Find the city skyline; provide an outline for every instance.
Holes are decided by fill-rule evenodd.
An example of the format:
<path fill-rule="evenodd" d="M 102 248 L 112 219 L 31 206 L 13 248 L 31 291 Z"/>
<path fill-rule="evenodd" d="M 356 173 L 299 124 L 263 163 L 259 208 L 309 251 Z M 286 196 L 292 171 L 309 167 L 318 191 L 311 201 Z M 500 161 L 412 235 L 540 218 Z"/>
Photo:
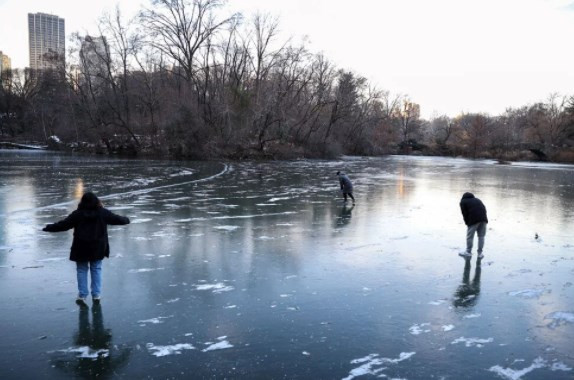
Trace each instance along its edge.
<path fill-rule="evenodd" d="M 411 100 L 421 105 L 421 114 L 427 118 L 435 114 L 455 115 L 464 112 L 485 112 L 493 115 L 502 113 L 508 107 L 518 107 L 547 99 L 552 92 L 570 96 L 574 88 L 574 52 L 569 47 L 569 36 L 574 35 L 574 0 L 487 0 L 474 4 L 452 0 L 423 1 L 419 0 L 391 0 L 383 2 L 359 0 L 350 7 L 345 1 L 299 0 L 288 1 L 232 0 L 227 3 L 229 12 L 242 11 L 246 23 L 257 10 L 280 16 L 280 39 L 306 40 L 311 53 L 322 52 L 340 68 L 365 76 L 380 89 L 409 96 Z M 22 17 L 28 12 L 39 11 L 57 14 L 66 20 L 66 29 L 71 33 L 78 32 L 82 35 L 98 35 L 96 21 L 103 11 L 113 11 L 117 1 L 105 0 L 98 2 L 55 0 L 47 4 L 38 0 L 28 0 L 25 5 L 15 0 L 0 0 L 0 11 L 15 14 L 0 26 L 0 35 L 13 35 L 18 37 L 0 40 L 0 49 L 13 58 L 13 68 L 23 68 L 28 57 L 23 52 Z M 132 17 L 148 1 L 121 2 L 122 15 Z"/>

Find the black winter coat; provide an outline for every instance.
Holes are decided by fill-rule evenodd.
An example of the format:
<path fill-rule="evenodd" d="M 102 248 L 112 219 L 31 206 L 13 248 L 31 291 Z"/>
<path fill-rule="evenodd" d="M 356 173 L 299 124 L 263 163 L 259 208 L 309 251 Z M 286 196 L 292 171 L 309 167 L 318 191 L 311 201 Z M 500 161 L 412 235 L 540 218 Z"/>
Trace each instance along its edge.
<path fill-rule="evenodd" d="M 109 256 L 110 252 L 107 229 L 107 225 L 125 225 L 130 223 L 129 218 L 117 215 L 102 207 L 95 210 L 78 209 L 73 212 L 67 217 L 59 222 L 47 225 L 43 230 L 49 232 L 56 232 L 65 231 L 74 228 L 73 242 L 71 247 L 70 260 L 78 262 L 100 260 Z"/>
<path fill-rule="evenodd" d="M 460 205 L 465 224 L 468 226 L 481 222 L 488 222 L 486 208 L 480 199 L 475 198 L 473 194 L 468 192 L 463 194 Z"/>

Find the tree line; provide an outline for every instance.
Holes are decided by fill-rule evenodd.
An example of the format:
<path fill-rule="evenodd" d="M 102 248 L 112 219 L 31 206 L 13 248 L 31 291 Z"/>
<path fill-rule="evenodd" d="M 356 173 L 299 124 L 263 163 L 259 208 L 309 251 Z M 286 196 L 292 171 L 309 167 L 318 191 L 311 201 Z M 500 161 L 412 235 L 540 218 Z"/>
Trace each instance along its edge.
<path fill-rule="evenodd" d="M 70 148 L 112 153 L 143 154 L 200 159 L 223 157 L 238 159 L 254 158 L 334 157 L 342 154 L 373 155 L 392 153 L 414 153 L 513 159 L 535 157 L 574 162 L 574 97 L 551 96 L 544 102 L 508 110 L 503 115 L 463 114 L 456 117 L 438 116 L 426 121 L 420 117 L 420 106 L 407 97 L 379 89 L 355 72 L 338 68 L 324 55 L 311 53 L 304 43 L 280 40 L 278 18 L 259 14 L 247 20 L 239 14 L 230 14 L 221 0 L 154 0 L 133 19 L 125 21 L 118 9 L 99 18 L 99 34 L 92 39 L 75 34 L 65 63 L 55 56 L 55 69 L 42 71 L 14 70 L 0 89 L 0 139 L 24 139 L 56 143 L 55 135 Z"/>

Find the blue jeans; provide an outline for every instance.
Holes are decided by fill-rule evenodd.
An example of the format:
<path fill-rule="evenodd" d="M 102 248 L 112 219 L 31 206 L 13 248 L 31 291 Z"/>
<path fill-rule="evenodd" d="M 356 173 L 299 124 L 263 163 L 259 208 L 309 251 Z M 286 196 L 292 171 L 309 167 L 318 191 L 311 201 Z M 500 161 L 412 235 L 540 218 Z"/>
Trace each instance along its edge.
<path fill-rule="evenodd" d="M 94 260 L 96 261 L 76 262 L 77 266 L 78 297 L 85 298 L 89 295 L 88 286 L 88 271 L 90 272 L 91 280 L 91 293 L 92 297 L 99 297 L 101 293 L 102 279 L 101 281 L 102 261 L 104 260 Z"/>
<path fill-rule="evenodd" d="M 474 224 L 467 227 L 467 253 L 471 253 L 472 249 L 475 232 L 478 236 L 478 254 L 482 253 L 485 241 L 485 237 L 487 224 L 486 222 L 480 222 L 475 224 Z"/>

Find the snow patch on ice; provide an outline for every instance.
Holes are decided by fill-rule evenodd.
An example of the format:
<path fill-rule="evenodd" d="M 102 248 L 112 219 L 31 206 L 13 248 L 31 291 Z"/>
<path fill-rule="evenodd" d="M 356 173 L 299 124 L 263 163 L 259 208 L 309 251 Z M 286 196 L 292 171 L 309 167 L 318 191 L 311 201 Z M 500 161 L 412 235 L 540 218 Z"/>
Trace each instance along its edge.
<path fill-rule="evenodd" d="M 524 289 L 526 290 L 513 291 L 508 293 L 508 295 L 512 296 L 516 296 L 522 298 L 530 299 L 534 298 L 538 298 L 544 293 L 550 291 L 543 289 Z"/>
<path fill-rule="evenodd" d="M 546 361 L 540 357 L 537 357 L 530 366 L 519 370 L 515 370 L 510 368 L 504 368 L 498 365 L 490 367 L 489 371 L 491 371 L 506 379 L 514 380 L 518 380 L 528 373 L 536 369 L 543 368 L 546 366 Z"/>
<path fill-rule="evenodd" d="M 453 330 L 455 326 L 451 324 L 447 325 L 444 325 L 440 327 L 445 331 L 445 332 Z"/>
<path fill-rule="evenodd" d="M 462 317 L 465 319 L 479 318 L 481 315 L 481 313 L 475 313 L 473 314 L 469 314 Z"/>
<path fill-rule="evenodd" d="M 448 301 L 444 299 L 440 299 L 440 300 L 433 301 L 429 301 L 428 304 L 437 306 L 442 304 Z"/>
<path fill-rule="evenodd" d="M 484 344 L 493 342 L 495 340 L 492 338 L 483 339 L 481 338 L 470 338 L 460 337 L 451 342 L 451 344 L 456 344 L 464 342 L 466 347 L 471 347 L 473 346 L 482 347 Z"/>
<path fill-rule="evenodd" d="M 129 273 L 139 273 L 150 272 L 160 270 L 164 270 L 165 268 L 161 267 L 163 268 L 148 268 L 132 269 L 127 272 Z"/>
<path fill-rule="evenodd" d="M 109 349 L 101 349 L 95 350 L 88 346 L 80 346 L 78 347 L 71 347 L 67 349 L 63 350 L 59 350 L 59 352 L 68 353 L 78 353 L 77 358 L 86 358 L 96 360 L 101 357 L 109 357 Z"/>
<path fill-rule="evenodd" d="M 165 346 L 156 346 L 149 342 L 146 346 L 148 350 L 153 356 L 160 357 L 175 354 L 180 354 L 184 350 L 191 350 L 196 348 L 190 344 L 186 343 L 181 343 L 173 345 Z"/>
<path fill-rule="evenodd" d="M 213 228 L 215 229 L 229 231 L 233 231 L 241 227 L 237 226 L 229 225 L 222 225 L 220 226 L 214 226 Z"/>
<path fill-rule="evenodd" d="M 356 377 L 367 375 L 378 375 L 381 377 L 387 377 L 383 374 L 379 375 L 384 370 L 388 367 L 380 367 L 384 364 L 396 364 L 404 360 L 406 360 L 415 355 L 415 352 L 401 352 L 398 359 L 393 359 L 389 358 L 379 357 L 379 354 L 371 354 L 363 358 L 355 359 L 350 362 L 352 364 L 358 364 L 365 363 L 360 366 L 351 370 L 348 376 L 342 380 L 350 380 Z"/>
<path fill-rule="evenodd" d="M 143 218 L 139 219 L 135 219 L 130 222 L 130 224 L 139 224 L 148 222 L 153 220 L 150 218 Z"/>
<path fill-rule="evenodd" d="M 142 327 L 147 325 L 148 324 L 159 324 L 163 323 L 163 320 L 166 319 L 173 317 L 174 316 L 167 316 L 165 317 L 162 316 L 158 317 L 145 320 L 141 320 L 137 321 Z"/>
<path fill-rule="evenodd" d="M 556 362 L 552 364 L 553 365 L 549 368 L 553 371 L 571 371 L 572 369 L 565 364 L 561 362 Z"/>
<path fill-rule="evenodd" d="M 202 350 L 202 352 L 206 352 L 216 350 L 225 349 L 234 347 L 233 345 L 228 342 L 230 341 L 224 340 L 220 341 L 220 342 L 212 344 L 206 348 Z"/>
<path fill-rule="evenodd" d="M 423 333 L 427 333 L 431 331 L 430 329 L 424 329 L 425 326 L 430 326 L 430 323 L 423 323 L 419 324 L 415 324 L 409 328 L 410 333 L 413 335 L 419 335 Z"/>
<path fill-rule="evenodd" d="M 560 326 L 562 324 L 570 323 L 574 323 L 574 313 L 570 312 L 560 311 L 557 311 L 550 313 L 545 316 L 544 319 L 550 319 L 554 320 L 547 326 L 553 328 Z"/>
<path fill-rule="evenodd" d="M 212 290 L 213 293 L 220 293 L 234 290 L 235 288 L 232 286 L 227 285 L 224 283 L 216 283 L 214 284 L 198 284 L 194 285 L 196 288 L 196 290 Z"/>
<path fill-rule="evenodd" d="M 273 203 L 274 202 L 282 200 L 288 200 L 292 198 L 290 197 L 276 197 L 274 198 L 270 198 L 267 202 Z"/>

